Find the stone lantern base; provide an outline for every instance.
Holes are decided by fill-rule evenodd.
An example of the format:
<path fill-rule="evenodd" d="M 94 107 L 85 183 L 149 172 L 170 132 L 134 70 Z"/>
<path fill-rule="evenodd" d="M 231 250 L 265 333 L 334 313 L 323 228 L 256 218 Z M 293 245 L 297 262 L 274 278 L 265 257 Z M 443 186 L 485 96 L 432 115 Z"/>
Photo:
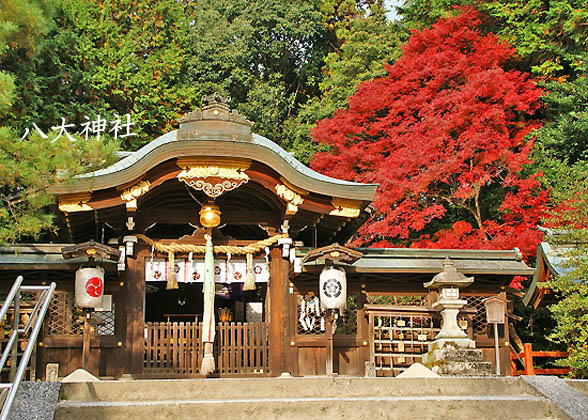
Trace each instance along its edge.
<path fill-rule="evenodd" d="M 467 339 L 438 339 L 429 345 L 429 351 L 422 356 L 422 363 L 438 375 L 447 376 L 488 376 L 492 375 L 491 363 L 482 361 L 482 349 L 475 349 L 473 340 Z"/>

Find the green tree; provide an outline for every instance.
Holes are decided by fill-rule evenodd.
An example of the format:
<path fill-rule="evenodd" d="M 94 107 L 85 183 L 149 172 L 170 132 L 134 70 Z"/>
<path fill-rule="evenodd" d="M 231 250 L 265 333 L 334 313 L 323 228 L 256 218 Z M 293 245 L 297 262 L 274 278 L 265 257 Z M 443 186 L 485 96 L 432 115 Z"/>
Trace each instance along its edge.
<path fill-rule="evenodd" d="M 578 378 L 588 378 L 588 184 L 584 182 L 568 200 L 564 201 L 554 213 L 552 221 L 560 228 L 568 232 L 559 240 L 566 244 L 569 250 L 567 254 L 566 273 L 562 276 L 552 279 L 548 285 L 558 294 L 557 302 L 550 309 L 556 322 L 556 327 L 549 338 L 555 342 L 565 344 L 569 352 L 569 357 L 561 361 L 561 364 L 571 367 L 571 376 Z"/>
<path fill-rule="evenodd" d="M 46 130 L 65 116 L 70 123 L 79 124 L 85 121 L 84 115 L 94 119 L 97 114 L 112 121 L 116 115 L 130 114 L 137 125 L 134 131 L 139 135 L 126 138 L 123 146 L 127 149 L 136 149 L 171 128 L 177 117 L 192 107 L 195 100 L 194 89 L 182 83 L 184 60 L 184 48 L 187 42 L 191 10 L 185 3 L 173 1 L 123 0 L 110 2 L 73 0 L 61 0 L 54 3 L 54 26 L 39 42 L 39 54 L 27 61 L 18 50 L 12 50 L 2 60 L 2 65 L 16 76 L 17 94 L 10 123 L 21 131 L 35 123 Z"/>
<path fill-rule="evenodd" d="M 254 122 L 254 131 L 284 145 L 288 145 L 288 131 L 285 127 L 297 116 L 301 105 L 318 94 L 323 59 L 328 49 L 328 31 L 321 10 L 321 2 L 302 0 L 283 2 L 217 0 L 209 1 L 197 0 L 195 6 L 198 12 L 190 32 L 190 39 L 186 51 L 187 58 L 186 75 L 189 84 L 195 87 L 199 96 L 215 91 L 232 97 L 232 105 Z"/>
<path fill-rule="evenodd" d="M 308 163 L 318 148 L 316 144 L 310 142 L 310 131 L 318 121 L 332 116 L 335 110 L 347 108 L 347 99 L 354 94 L 361 82 L 386 75 L 386 65 L 395 62 L 402 52 L 400 48 L 408 38 L 408 34 L 399 23 L 387 21 L 384 1 L 376 0 L 366 2 L 332 1 L 323 3 L 323 12 L 329 27 L 334 34 L 330 42 L 331 51 L 326 55 L 323 69 L 324 77 L 319 85 L 320 93 L 301 107 L 298 118 L 288 125 L 289 140 L 286 146 L 300 159 Z"/>
<path fill-rule="evenodd" d="M 54 198 L 48 193 L 47 188 L 57 183 L 71 181 L 72 177 L 79 173 L 94 169 L 113 160 L 116 143 L 111 141 L 105 143 L 94 139 L 72 142 L 64 136 L 54 142 L 56 135 L 44 136 L 36 132 L 21 142 L 13 127 L 6 124 L 0 125 L 0 243 L 13 242 L 38 236 L 42 231 L 54 229 L 53 217 L 48 211 L 48 207 L 54 202 Z M 32 60 L 39 51 L 38 42 L 49 22 L 44 5 L 37 1 L 5 0 L 0 3 L 0 59 L 5 55 Z M 11 121 L 13 101 L 18 100 L 18 92 L 15 81 L 15 76 L 3 69 L 0 73 L 0 121 Z"/>
<path fill-rule="evenodd" d="M 588 78 L 588 71 L 584 70 L 578 73 L 575 79 L 568 81 L 550 81 L 545 84 L 550 93 L 543 98 L 546 106 L 547 123 L 535 133 L 537 137 L 536 147 L 533 153 L 534 166 L 544 172 L 542 183 L 551 190 L 553 199 L 558 202 L 566 198 L 570 191 L 574 191 L 577 183 L 588 181 Z M 588 52 L 585 56 L 586 67 L 588 70 Z"/>
<path fill-rule="evenodd" d="M 202 96 L 216 91 L 232 97 L 232 106 L 246 115 L 255 123 L 254 130 L 282 144 L 286 139 L 284 124 L 296 116 L 301 105 L 317 94 L 323 60 L 327 50 L 327 31 L 318 0 L 285 2 L 211 0 L 180 2 L 173 0 L 120 0 L 105 2 L 97 0 L 59 0 L 55 7 L 55 27 L 41 42 L 40 54 L 33 60 L 21 62 L 15 54 L 5 57 L 4 63 L 16 77 L 18 94 L 11 123 L 23 130 L 33 122 L 47 128 L 66 115 L 71 123 L 80 124 L 86 115 L 92 118 L 98 114 L 111 120 L 115 115 L 132 114 L 138 136 L 125 139 L 123 148 L 134 150 L 174 127 L 177 118 L 199 104 Z"/>

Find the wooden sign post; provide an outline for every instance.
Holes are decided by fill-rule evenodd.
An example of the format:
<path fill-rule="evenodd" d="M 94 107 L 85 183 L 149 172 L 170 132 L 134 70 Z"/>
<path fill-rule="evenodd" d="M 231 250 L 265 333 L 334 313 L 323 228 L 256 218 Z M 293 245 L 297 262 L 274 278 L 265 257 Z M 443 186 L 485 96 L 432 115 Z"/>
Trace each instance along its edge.
<path fill-rule="evenodd" d="M 487 319 L 487 323 L 493 323 L 495 344 L 495 353 L 496 375 L 500 375 L 500 363 L 498 339 L 498 324 L 504 324 L 505 320 L 507 305 L 507 301 L 499 296 L 493 296 L 484 300 L 484 304 L 486 309 Z"/>
<path fill-rule="evenodd" d="M 91 315 L 91 311 L 85 310 L 84 325 L 83 329 L 82 362 L 82 369 L 87 370 L 87 365 L 90 353 L 91 327 L 90 321 Z"/>

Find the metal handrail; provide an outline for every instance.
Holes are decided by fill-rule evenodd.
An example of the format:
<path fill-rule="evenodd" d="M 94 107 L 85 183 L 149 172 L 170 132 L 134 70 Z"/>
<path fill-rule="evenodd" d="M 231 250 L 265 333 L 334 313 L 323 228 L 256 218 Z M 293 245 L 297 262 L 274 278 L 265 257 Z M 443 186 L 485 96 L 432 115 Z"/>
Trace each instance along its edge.
<path fill-rule="evenodd" d="M 27 367 L 46 313 L 57 284 L 53 282 L 48 286 L 22 286 L 23 276 L 18 276 L 0 310 L 0 321 L 2 321 L 12 305 L 14 310 L 13 329 L 9 340 L 0 358 L 0 372 L 9 357 L 11 357 L 11 369 L 10 382 L 6 384 L 0 384 L 0 389 L 8 390 L 0 412 L 0 420 L 7 420 L 17 392 Z M 24 328 L 19 328 L 21 291 L 30 292 L 40 292 L 40 295 L 36 303 Z M 17 347 L 19 334 L 25 335 L 31 330 L 27 343 L 17 367 Z"/>

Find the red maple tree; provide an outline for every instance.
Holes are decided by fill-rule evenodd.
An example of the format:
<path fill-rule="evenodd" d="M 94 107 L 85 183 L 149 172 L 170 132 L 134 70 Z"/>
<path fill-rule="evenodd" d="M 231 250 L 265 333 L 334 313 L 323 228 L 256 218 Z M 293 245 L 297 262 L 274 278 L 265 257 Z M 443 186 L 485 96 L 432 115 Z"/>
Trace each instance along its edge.
<path fill-rule="evenodd" d="M 516 57 L 514 49 L 491 34 L 485 34 L 480 30 L 481 16 L 475 9 L 467 7 L 458 16 L 441 20 L 431 28 L 412 34 L 400 59 L 388 69 L 389 75 L 361 84 L 349 101 L 347 110 L 340 110 L 331 118 L 320 121 L 311 134 L 315 141 L 331 146 L 330 151 L 316 153 L 311 164 L 313 169 L 338 178 L 380 184 L 375 200 L 376 215 L 360 229 L 355 245 L 499 249 L 520 248 L 527 254 L 532 254 L 541 238 L 536 226 L 545 210 L 547 191 L 542 190 L 537 179 L 540 174 L 522 175 L 522 169 L 529 161 L 529 152 L 534 143 L 525 137 L 539 124 L 532 119 L 543 93 L 526 74 L 505 68 L 506 62 Z"/>

